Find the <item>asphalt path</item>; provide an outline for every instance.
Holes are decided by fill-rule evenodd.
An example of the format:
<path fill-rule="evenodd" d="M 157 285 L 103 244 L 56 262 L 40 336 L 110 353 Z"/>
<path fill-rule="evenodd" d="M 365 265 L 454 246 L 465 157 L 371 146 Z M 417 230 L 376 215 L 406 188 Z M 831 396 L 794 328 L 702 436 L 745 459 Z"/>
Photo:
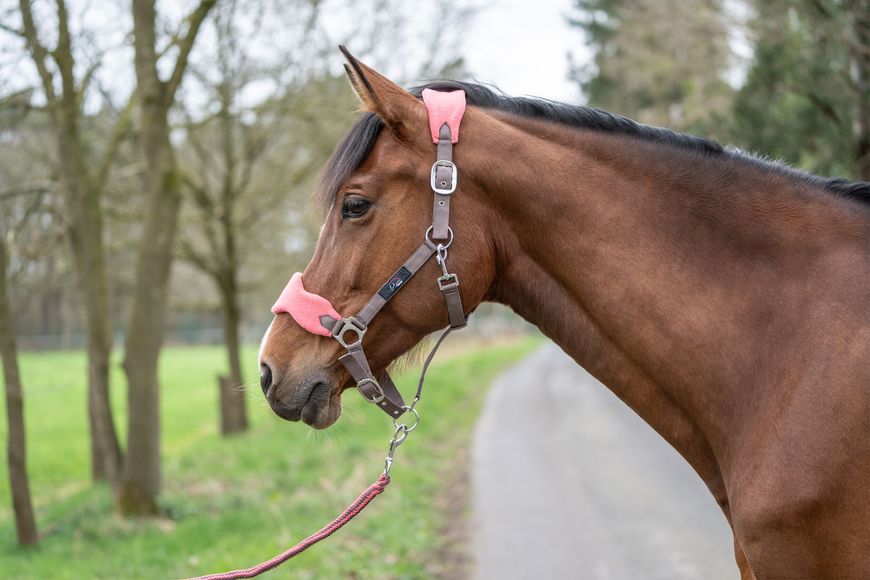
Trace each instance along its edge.
<path fill-rule="evenodd" d="M 493 386 L 475 431 L 473 454 L 473 527 L 477 578 L 481 580 L 572 579 L 611 580 L 734 579 L 740 577 L 733 559 L 731 531 L 709 492 L 687 463 L 629 408 L 554 345 L 548 344 L 504 373 Z"/>

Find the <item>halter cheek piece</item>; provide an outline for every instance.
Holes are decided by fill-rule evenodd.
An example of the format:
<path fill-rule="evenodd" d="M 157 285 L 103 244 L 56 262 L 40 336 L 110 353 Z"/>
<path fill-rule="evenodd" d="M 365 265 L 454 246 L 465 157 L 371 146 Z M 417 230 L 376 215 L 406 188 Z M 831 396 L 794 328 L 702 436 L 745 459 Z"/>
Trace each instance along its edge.
<path fill-rule="evenodd" d="M 453 241 L 453 233 L 449 226 L 450 196 L 456 189 L 458 174 L 452 159 L 453 144 L 458 142 L 460 123 L 465 110 L 465 94 L 462 90 L 443 92 L 424 89 L 422 95 L 427 110 L 433 142 L 437 144 L 437 158 L 431 169 L 430 183 L 434 196 L 432 225 L 425 231 L 422 243 L 369 301 L 356 316 L 342 317 L 327 299 L 304 290 L 301 273 L 295 273 L 272 308 L 273 314 L 288 313 L 304 329 L 315 334 L 334 337 L 348 352 L 338 359 L 355 380 L 359 391 L 367 401 L 378 406 L 394 419 L 409 409 L 386 370 L 377 378 L 373 375 L 362 347 L 362 340 L 373 318 L 407 283 L 422 266 L 434 255 L 442 273 L 436 280 L 447 307 L 449 328 L 436 344 L 436 348 L 451 330 L 464 327 L 466 319 L 460 296 L 458 275 L 449 272 L 446 263 L 448 249 Z M 434 348 L 424 366 L 424 372 L 434 353 Z M 419 399 L 422 382 L 421 378 L 415 401 Z"/>

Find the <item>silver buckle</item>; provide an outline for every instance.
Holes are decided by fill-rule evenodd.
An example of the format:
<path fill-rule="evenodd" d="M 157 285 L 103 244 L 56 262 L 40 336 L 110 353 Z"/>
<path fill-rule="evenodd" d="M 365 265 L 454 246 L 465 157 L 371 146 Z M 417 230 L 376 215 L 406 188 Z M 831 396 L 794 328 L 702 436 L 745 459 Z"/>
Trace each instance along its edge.
<path fill-rule="evenodd" d="M 458 276 L 454 273 L 447 273 L 437 278 L 438 287 L 442 292 L 449 286 L 453 285 L 458 286 L 459 284 Z"/>
<path fill-rule="evenodd" d="M 345 349 L 349 349 L 350 346 L 361 342 L 367 330 L 365 326 L 354 317 L 344 318 L 337 322 L 333 329 L 332 335 Z M 345 340 L 344 335 L 348 331 L 353 331 L 356 333 L 357 339 L 349 345 Z"/>
<path fill-rule="evenodd" d="M 372 404 L 376 404 L 381 403 L 385 399 L 385 395 L 383 390 L 377 381 L 372 378 L 365 378 L 357 383 L 357 387 L 363 399 Z M 378 393 L 374 398 L 370 399 L 363 393 L 360 386 L 367 383 L 371 383 L 375 388 Z"/>
<path fill-rule="evenodd" d="M 432 166 L 430 177 L 430 186 L 435 193 L 444 195 L 448 195 L 454 192 L 457 186 L 458 178 L 458 172 L 456 167 L 453 162 L 446 160 L 437 160 Z M 451 183 L 448 185 L 446 181 L 437 182 L 436 174 L 438 167 L 446 167 L 451 169 Z"/>

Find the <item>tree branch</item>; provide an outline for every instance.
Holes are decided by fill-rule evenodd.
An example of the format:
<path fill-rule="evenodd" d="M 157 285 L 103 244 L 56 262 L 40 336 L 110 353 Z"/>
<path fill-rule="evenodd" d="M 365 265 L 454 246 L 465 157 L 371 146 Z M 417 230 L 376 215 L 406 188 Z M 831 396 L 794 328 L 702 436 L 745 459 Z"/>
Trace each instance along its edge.
<path fill-rule="evenodd" d="M 812 104 L 826 117 L 837 125 L 842 125 L 842 120 L 840 116 L 831 104 L 812 91 L 808 91 L 807 97 Z"/>
<path fill-rule="evenodd" d="M 37 181 L 37 182 L 0 191 L 0 201 L 5 201 L 17 197 L 36 194 L 42 194 L 48 191 L 52 191 L 54 187 L 54 183 L 47 181 Z"/>
<path fill-rule="evenodd" d="M 103 153 L 93 185 L 95 192 L 102 192 L 108 177 L 109 172 L 116 157 L 121 144 L 131 124 L 132 113 L 136 100 L 135 90 L 130 96 L 126 105 L 120 113 L 119 117 L 116 121 L 110 141 Z"/>
<path fill-rule="evenodd" d="M 209 12 L 215 4 L 217 0 L 201 0 L 199 5 L 191 14 L 187 19 L 188 23 L 188 30 L 186 35 L 178 41 L 179 51 L 172 74 L 166 83 L 164 95 L 165 103 L 171 103 L 184 75 L 188 62 L 196 37 L 203 22 Z"/>
<path fill-rule="evenodd" d="M 49 51 L 41 44 L 36 27 L 34 23 L 31 4 L 30 0 L 20 0 L 19 2 L 24 28 L 24 35 L 26 39 L 26 44 L 39 74 L 50 110 L 54 109 L 57 100 L 53 82 L 53 76 L 47 67 L 46 61 Z"/>

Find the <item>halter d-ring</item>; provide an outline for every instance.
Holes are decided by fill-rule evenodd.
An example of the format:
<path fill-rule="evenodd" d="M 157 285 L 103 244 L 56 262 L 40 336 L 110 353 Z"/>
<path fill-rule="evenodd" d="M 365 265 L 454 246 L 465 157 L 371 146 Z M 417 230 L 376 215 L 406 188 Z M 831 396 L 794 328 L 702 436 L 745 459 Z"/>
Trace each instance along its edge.
<path fill-rule="evenodd" d="M 424 234 L 424 238 L 433 244 L 433 245 L 440 246 L 445 250 L 450 247 L 453 241 L 454 237 L 453 230 L 449 227 L 447 228 L 448 232 L 448 240 L 446 244 L 441 243 L 436 241 L 430 237 L 430 234 L 433 230 L 434 226 L 430 225 Z"/>

